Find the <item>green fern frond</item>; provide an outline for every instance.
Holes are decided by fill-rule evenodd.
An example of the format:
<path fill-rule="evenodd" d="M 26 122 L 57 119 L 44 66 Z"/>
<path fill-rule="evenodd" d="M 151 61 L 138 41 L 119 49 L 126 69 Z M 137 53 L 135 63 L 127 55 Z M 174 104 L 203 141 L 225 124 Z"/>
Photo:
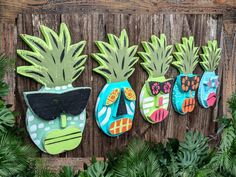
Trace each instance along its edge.
<path fill-rule="evenodd" d="M 86 61 L 87 55 L 81 55 L 86 43 L 85 40 L 75 44 L 71 44 L 71 37 L 68 28 L 63 22 L 60 26 L 60 30 L 59 35 L 51 29 L 45 26 L 41 25 L 40 28 L 45 40 L 38 37 L 22 34 L 21 37 L 33 51 L 21 50 L 17 50 L 17 54 L 23 59 L 31 64 L 31 66 L 21 66 L 17 68 L 17 72 L 20 74 L 33 79 L 45 86 L 52 87 L 66 85 L 70 84 L 77 79 L 84 69 L 84 64 Z"/>
<path fill-rule="evenodd" d="M 126 80 L 131 76 L 134 71 L 134 67 L 133 69 L 134 64 L 138 61 L 138 57 L 135 57 L 135 56 L 138 46 L 136 45 L 129 47 L 129 41 L 128 36 L 125 30 L 122 30 L 121 34 L 119 38 L 116 36 L 112 34 L 108 34 L 109 43 L 101 41 L 97 41 L 95 42 L 97 46 L 101 53 L 92 54 L 92 57 L 101 65 L 93 70 L 101 75 L 106 78 L 107 82 L 117 82 Z"/>
<path fill-rule="evenodd" d="M 217 68 L 219 64 L 221 56 L 221 48 L 218 48 L 217 41 L 215 40 L 211 41 L 208 41 L 208 46 L 204 46 L 202 47 L 203 51 L 203 54 L 200 54 L 202 61 L 201 60 L 200 64 L 206 72 L 207 71 L 215 71 Z"/>
<path fill-rule="evenodd" d="M 232 127 L 234 126 L 230 126 L 224 129 L 222 134 L 221 137 L 220 149 L 223 151 L 227 151 L 230 150 L 231 147 L 236 138 L 236 133 L 234 128 Z"/>
<path fill-rule="evenodd" d="M 190 39 L 184 37 L 183 39 L 182 37 L 182 44 L 176 44 L 176 49 L 177 51 L 173 54 L 176 60 L 177 61 L 172 62 L 173 65 L 178 69 L 180 73 L 189 74 L 193 73 L 198 63 L 198 52 L 199 48 L 194 46 L 194 39 L 192 36 L 188 38 Z"/>
<path fill-rule="evenodd" d="M 166 37 L 165 34 L 161 34 L 159 39 L 157 36 L 153 35 L 151 37 L 151 42 L 142 42 L 143 47 L 145 51 L 146 52 L 138 52 L 138 53 L 144 61 L 145 62 L 141 63 L 142 66 L 146 71 L 149 75 L 149 77 L 157 77 L 164 76 L 167 71 L 168 71 L 170 63 L 171 63 L 173 58 L 171 54 L 172 52 L 173 46 L 171 45 L 167 45 Z"/>

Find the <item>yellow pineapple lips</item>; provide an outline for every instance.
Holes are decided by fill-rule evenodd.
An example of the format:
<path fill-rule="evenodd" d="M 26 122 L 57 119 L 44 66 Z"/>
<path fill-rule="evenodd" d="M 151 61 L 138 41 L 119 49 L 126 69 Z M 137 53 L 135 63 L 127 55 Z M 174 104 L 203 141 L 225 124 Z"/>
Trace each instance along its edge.
<path fill-rule="evenodd" d="M 128 118 L 123 118 L 121 119 L 116 121 L 111 124 L 109 130 L 112 135 L 115 135 L 123 133 L 129 131 L 132 127 L 132 120 Z"/>

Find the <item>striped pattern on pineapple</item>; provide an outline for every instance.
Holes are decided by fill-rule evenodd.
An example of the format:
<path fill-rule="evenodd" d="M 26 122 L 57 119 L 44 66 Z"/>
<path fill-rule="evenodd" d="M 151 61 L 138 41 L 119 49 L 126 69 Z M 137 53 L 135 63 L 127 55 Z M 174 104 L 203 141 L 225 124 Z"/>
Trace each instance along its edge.
<path fill-rule="evenodd" d="M 158 103 L 154 103 L 154 97 L 145 97 L 143 100 L 143 112 L 144 114 L 148 114 L 150 110 L 154 107 L 154 104 L 157 104 L 158 106 L 158 108 L 162 108 L 167 109 L 168 107 L 169 100 L 169 96 L 168 94 L 164 94 L 160 96 L 159 95 Z"/>

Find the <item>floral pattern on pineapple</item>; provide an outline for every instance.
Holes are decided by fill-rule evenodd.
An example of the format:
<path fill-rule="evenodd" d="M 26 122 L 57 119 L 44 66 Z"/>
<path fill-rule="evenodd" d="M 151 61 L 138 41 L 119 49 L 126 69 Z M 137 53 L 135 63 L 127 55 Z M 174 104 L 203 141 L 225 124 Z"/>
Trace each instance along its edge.
<path fill-rule="evenodd" d="M 201 106 L 205 107 L 203 108 L 208 108 L 215 105 L 217 98 L 217 89 L 219 86 L 219 79 L 218 75 L 216 75 L 215 71 L 217 68 L 219 64 L 221 56 L 221 49 L 217 47 L 217 42 L 218 41 L 214 40 L 212 41 L 208 41 L 208 45 L 202 47 L 204 53 L 200 55 L 202 59 L 201 63 L 200 64 L 204 70 L 204 72 L 201 79 L 199 88 L 198 93 L 198 100 Z"/>
<path fill-rule="evenodd" d="M 154 35 L 151 36 L 151 42 L 142 42 L 143 47 L 146 52 L 138 52 L 144 62 L 140 64 L 145 70 L 148 74 L 148 78 L 142 88 L 140 95 L 140 108 L 142 115 L 144 119 L 153 124 L 160 122 L 167 118 L 169 113 L 168 111 L 169 99 L 169 94 L 172 88 L 173 83 L 172 79 L 166 79 L 164 75 L 165 75 L 169 68 L 169 66 L 173 58 L 171 54 L 173 46 L 171 45 L 167 45 L 166 36 L 162 33 L 159 38 Z"/>
<path fill-rule="evenodd" d="M 199 86 L 200 78 L 198 75 L 194 74 L 193 73 L 198 63 L 198 47 L 194 47 L 194 40 L 192 36 L 188 38 L 182 38 L 182 43 L 178 44 L 176 44 L 176 52 L 174 52 L 174 56 L 176 60 L 172 63 L 179 71 L 180 73 L 176 78 L 172 94 L 172 104 L 176 112 L 177 112 L 183 115 L 193 111 L 195 107 L 196 102 L 195 97 L 196 92 Z"/>
<path fill-rule="evenodd" d="M 138 46 L 129 46 L 128 36 L 125 30 L 122 30 L 121 35 L 118 37 L 112 34 L 108 34 L 108 38 L 109 42 L 97 41 L 96 40 L 96 44 L 101 53 L 96 53 L 91 56 L 101 65 L 94 69 L 94 71 L 106 78 L 107 82 L 103 89 L 101 91 L 97 99 L 96 105 L 95 112 L 96 121 L 101 130 L 107 135 L 113 137 L 118 136 L 128 131 L 132 128 L 135 111 L 135 104 L 136 96 L 128 80 L 134 71 L 133 65 L 138 61 L 138 57 L 135 56 Z"/>
<path fill-rule="evenodd" d="M 83 130 L 84 130 L 86 118 L 86 107 L 91 90 L 89 87 L 73 87 L 72 83 L 77 79 L 84 69 L 84 64 L 86 61 L 87 55 L 81 55 L 86 43 L 84 40 L 75 44 L 71 44 L 71 37 L 66 24 L 61 23 L 59 35 L 51 29 L 42 25 L 40 27 L 42 33 L 45 41 L 37 37 L 24 34 L 21 35 L 22 38 L 33 51 L 23 50 L 17 50 L 17 54 L 32 65 L 26 66 L 21 66 L 17 67 L 17 73 L 35 80 L 43 85 L 41 89 L 37 91 L 24 92 L 24 97 L 26 104 L 28 107 L 26 115 L 26 126 L 32 140 L 39 149 L 50 154 L 57 154 L 74 149 L 81 143 Z"/>

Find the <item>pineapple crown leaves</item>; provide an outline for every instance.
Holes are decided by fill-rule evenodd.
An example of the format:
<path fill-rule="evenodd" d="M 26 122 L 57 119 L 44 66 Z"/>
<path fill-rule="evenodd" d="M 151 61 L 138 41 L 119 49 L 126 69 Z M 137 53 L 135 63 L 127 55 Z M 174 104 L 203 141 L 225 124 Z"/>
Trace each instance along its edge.
<path fill-rule="evenodd" d="M 221 56 L 221 48 L 218 48 L 217 41 L 215 40 L 211 41 L 208 41 L 208 45 L 202 47 L 203 53 L 204 54 L 200 54 L 202 61 L 201 60 L 200 64 L 205 71 L 214 71 L 218 68 L 217 67 L 219 64 Z"/>
<path fill-rule="evenodd" d="M 172 66 L 173 65 L 178 69 L 180 73 L 189 74 L 193 73 L 193 72 L 196 67 L 198 63 L 198 54 L 199 48 L 194 46 L 194 39 L 191 35 L 189 38 L 189 39 L 185 37 L 181 39 L 183 43 L 176 44 L 176 49 L 177 51 L 173 53 L 174 57 L 175 57 L 176 61 L 172 62 Z"/>
<path fill-rule="evenodd" d="M 97 46 L 101 53 L 92 54 L 92 56 L 100 65 L 100 66 L 92 70 L 94 71 L 106 78 L 107 82 L 118 82 L 127 80 L 132 74 L 133 73 L 135 69 L 133 68 L 134 64 L 138 61 L 138 57 L 135 57 L 135 56 L 138 46 L 136 45 L 129 47 L 129 41 L 128 36 L 125 29 L 123 29 L 121 33 L 120 37 L 118 37 L 112 34 L 108 34 L 108 37 L 109 43 L 101 41 L 97 41 L 95 42 Z"/>
<path fill-rule="evenodd" d="M 87 55 L 81 55 L 87 41 L 81 41 L 75 44 L 71 44 L 71 37 L 68 29 L 65 23 L 61 23 L 60 28 L 59 35 L 51 29 L 45 26 L 41 25 L 40 29 L 44 37 L 45 41 L 38 37 L 22 34 L 21 37 L 33 51 L 23 50 L 17 50 L 17 54 L 32 65 L 28 66 L 21 66 L 17 68 L 17 72 L 20 74 L 33 79 L 45 86 L 52 87 L 66 85 L 70 84 L 77 79 L 84 69 L 85 69 L 84 64 L 87 58 Z"/>
<path fill-rule="evenodd" d="M 143 47 L 145 51 L 146 52 L 138 52 L 138 53 L 144 61 L 145 62 L 141 63 L 142 67 L 146 70 L 150 78 L 151 77 L 155 77 L 164 76 L 167 71 L 168 71 L 170 63 L 172 62 L 173 56 L 171 55 L 173 48 L 173 46 L 171 45 L 167 45 L 166 37 L 165 34 L 161 34 L 159 39 L 157 36 L 153 35 L 151 37 L 151 42 L 142 42 Z"/>

